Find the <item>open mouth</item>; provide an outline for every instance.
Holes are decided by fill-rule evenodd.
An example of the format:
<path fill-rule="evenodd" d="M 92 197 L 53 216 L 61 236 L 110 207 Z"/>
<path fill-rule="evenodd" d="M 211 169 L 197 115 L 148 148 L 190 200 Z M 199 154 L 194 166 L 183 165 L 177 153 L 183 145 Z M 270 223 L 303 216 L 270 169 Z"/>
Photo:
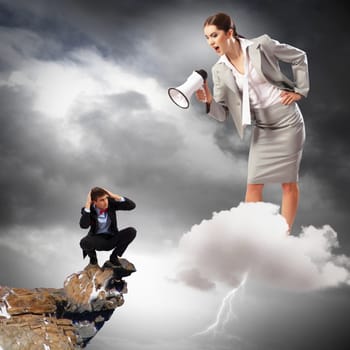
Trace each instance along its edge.
<path fill-rule="evenodd" d="M 220 50 L 219 46 L 214 46 L 214 50 L 217 52 L 221 51 Z"/>

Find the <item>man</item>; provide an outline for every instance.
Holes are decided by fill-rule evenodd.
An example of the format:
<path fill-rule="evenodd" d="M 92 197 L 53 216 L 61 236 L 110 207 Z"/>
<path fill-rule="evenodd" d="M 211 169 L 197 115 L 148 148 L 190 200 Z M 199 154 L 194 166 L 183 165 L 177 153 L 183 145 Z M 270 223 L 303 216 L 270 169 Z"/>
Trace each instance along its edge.
<path fill-rule="evenodd" d="M 118 195 L 99 187 L 95 187 L 89 192 L 85 206 L 81 209 L 80 227 L 84 229 L 90 228 L 88 234 L 80 241 L 80 245 L 83 251 L 83 257 L 89 256 L 91 265 L 98 265 L 96 251 L 108 251 L 113 249 L 109 260 L 104 265 L 104 267 L 119 268 L 121 264 L 118 257 L 121 257 L 128 246 L 136 236 L 136 231 L 132 226 L 119 231 L 117 225 L 116 210 L 131 210 L 135 208 L 135 203 L 129 199 Z"/>

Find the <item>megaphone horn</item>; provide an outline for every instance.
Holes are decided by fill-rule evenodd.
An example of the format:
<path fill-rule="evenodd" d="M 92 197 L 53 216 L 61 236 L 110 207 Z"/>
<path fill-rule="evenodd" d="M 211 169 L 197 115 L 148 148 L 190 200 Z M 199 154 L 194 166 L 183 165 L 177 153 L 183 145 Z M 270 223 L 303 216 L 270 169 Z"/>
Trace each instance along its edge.
<path fill-rule="evenodd" d="M 178 106 L 185 109 L 189 108 L 189 102 L 191 97 L 193 93 L 201 88 L 206 80 L 208 75 L 206 71 L 201 69 L 202 70 L 197 70 L 192 73 L 183 84 L 175 88 L 168 88 L 168 94 L 171 100 Z"/>

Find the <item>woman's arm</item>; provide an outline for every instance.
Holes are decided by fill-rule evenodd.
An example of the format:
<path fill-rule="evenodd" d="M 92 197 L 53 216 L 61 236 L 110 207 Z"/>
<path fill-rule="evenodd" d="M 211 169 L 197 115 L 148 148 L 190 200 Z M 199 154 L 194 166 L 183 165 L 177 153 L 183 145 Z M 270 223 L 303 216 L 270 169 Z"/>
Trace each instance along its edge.
<path fill-rule="evenodd" d="M 307 57 L 306 53 L 302 50 L 287 44 L 281 43 L 276 40 L 272 39 L 266 34 L 266 45 L 269 50 L 274 57 L 281 61 L 291 64 L 292 72 L 295 85 L 294 92 L 307 98 L 307 96 L 309 89 L 309 77 Z"/>
<path fill-rule="evenodd" d="M 205 81 L 203 86 L 204 90 L 197 90 L 196 95 L 197 99 L 202 102 L 207 104 L 207 113 L 212 117 L 217 120 L 221 122 L 225 121 L 228 115 L 228 110 L 225 103 L 225 93 L 224 88 L 221 84 L 218 76 L 213 67 L 212 74 L 213 74 L 214 92 L 214 97 L 213 97 L 206 81 Z"/>

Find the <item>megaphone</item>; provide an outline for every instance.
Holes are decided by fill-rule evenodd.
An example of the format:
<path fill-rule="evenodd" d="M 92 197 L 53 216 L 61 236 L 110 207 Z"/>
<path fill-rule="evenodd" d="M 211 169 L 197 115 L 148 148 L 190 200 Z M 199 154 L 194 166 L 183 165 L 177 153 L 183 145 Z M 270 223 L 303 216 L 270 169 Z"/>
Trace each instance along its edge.
<path fill-rule="evenodd" d="M 206 71 L 201 69 L 202 70 L 197 70 L 192 73 L 183 84 L 175 88 L 168 88 L 168 94 L 171 100 L 178 106 L 184 109 L 188 108 L 190 103 L 189 102 L 192 95 L 195 91 L 201 89 L 208 75 Z"/>

